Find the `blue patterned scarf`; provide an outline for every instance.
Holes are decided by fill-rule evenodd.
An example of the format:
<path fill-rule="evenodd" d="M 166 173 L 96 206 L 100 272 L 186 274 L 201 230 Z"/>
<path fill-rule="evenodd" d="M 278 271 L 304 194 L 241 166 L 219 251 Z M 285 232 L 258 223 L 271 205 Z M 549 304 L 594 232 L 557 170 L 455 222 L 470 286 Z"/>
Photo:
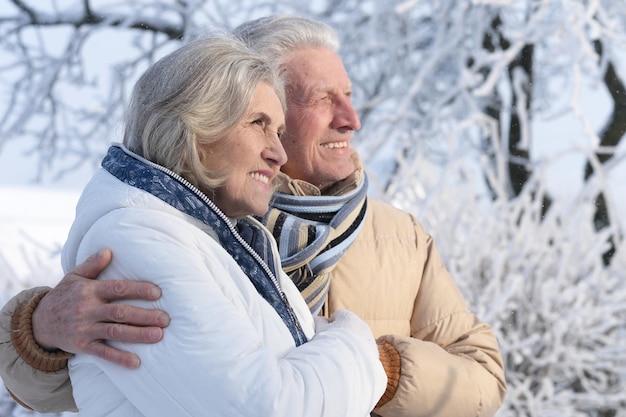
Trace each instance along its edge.
<path fill-rule="evenodd" d="M 243 218 L 238 220 L 236 228 L 226 216 L 202 193 L 195 187 L 176 174 L 129 151 L 121 145 L 112 145 L 102 162 L 103 168 L 123 182 L 152 194 L 173 207 L 201 221 L 210 227 L 217 235 L 220 243 L 235 260 L 243 271 L 249 278 L 261 296 L 275 309 L 290 331 L 297 346 L 305 343 L 307 339 L 296 316 L 279 286 L 269 237 L 253 223 Z"/>

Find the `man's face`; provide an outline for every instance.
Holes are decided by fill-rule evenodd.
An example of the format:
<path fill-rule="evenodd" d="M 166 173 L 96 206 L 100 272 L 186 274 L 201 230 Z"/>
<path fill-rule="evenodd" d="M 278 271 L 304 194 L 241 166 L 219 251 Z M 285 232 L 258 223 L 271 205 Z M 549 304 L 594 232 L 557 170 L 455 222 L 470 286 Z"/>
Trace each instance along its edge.
<path fill-rule="evenodd" d="M 287 94 L 286 131 L 281 140 L 289 159 L 281 170 L 292 178 L 304 180 L 321 188 L 348 177 L 355 169 L 354 163 L 350 155 L 350 140 L 353 131 L 360 128 L 360 121 L 351 103 L 351 83 L 340 58 L 334 51 L 324 48 L 313 47 L 300 49 L 290 55 L 290 59 L 285 66 Z"/>

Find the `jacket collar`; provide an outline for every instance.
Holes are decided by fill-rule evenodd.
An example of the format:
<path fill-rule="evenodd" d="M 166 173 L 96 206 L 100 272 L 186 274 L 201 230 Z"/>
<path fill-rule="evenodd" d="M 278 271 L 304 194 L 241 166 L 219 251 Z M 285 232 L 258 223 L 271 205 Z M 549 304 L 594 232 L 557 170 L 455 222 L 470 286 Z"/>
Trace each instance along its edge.
<path fill-rule="evenodd" d="M 340 196 L 353 190 L 364 180 L 364 172 L 361 160 L 356 150 L 351 149 L 351 157 L 356 168 L 354 172 L 346 178 L 337 182 L 322 190 L 316 186 L 306 181 L 291 178 L 286 174 L 280 172 L 275 179 L 274 185 L 276 186 L 276 192 L 297 196 Z"/>

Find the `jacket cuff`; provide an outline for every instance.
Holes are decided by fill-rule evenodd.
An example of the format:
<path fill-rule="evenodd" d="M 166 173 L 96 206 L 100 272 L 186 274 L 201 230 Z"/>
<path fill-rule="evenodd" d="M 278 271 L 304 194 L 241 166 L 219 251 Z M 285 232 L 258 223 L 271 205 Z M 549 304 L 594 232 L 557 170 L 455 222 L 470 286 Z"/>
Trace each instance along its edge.
<path fill-rule="evenodd" d="M 40 300 L 50 291 L 46 290 L 37 294 L 28 300 L 19 304 L 14 313 L 11 322 L 11 338 L 13 346 L 22 359 L 35 369 L 46 372 L 55 372 L 65 368 L 69 359 L 73 354 L 59 350 L 54 352 L 47 351 L 38 345 L 34 338 L 32 330 L 32 315 Z"/>
<path fill-rule="evenodd" d="M 401 361 L 400 354 L 390 342 L 381 339 L 377 341 L 379 353 L 379 357 L 387 376 L 387 386 L 384 393 L 376 405 L 377 408 L 385 404 L 393 398 L 398 388 L 401 371 Z"/>

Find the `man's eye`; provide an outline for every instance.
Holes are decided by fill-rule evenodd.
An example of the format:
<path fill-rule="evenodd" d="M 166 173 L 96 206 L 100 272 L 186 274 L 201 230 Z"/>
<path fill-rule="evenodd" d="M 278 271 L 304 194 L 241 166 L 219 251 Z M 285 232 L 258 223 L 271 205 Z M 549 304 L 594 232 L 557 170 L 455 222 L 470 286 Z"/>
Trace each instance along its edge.
<path fill-rule="evenodd" d="M 316 97 L 312 99 L 311 99 L 310 103 L 315 104 L 321 103 L 329 99 L 329 96 L 318 96 L 320 97 Z"/>

